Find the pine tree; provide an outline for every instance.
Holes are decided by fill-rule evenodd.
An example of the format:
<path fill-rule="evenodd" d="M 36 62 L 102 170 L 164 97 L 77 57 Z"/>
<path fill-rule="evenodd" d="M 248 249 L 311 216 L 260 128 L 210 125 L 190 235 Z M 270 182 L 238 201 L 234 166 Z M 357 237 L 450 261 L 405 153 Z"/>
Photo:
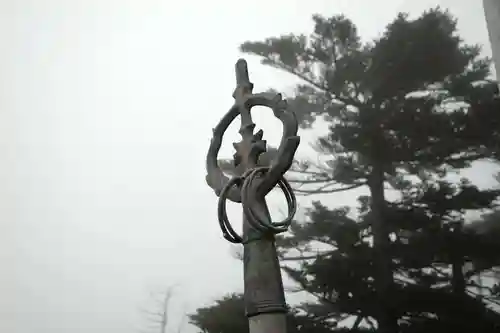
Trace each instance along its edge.
<path fill-rule="evenodd" d="M 432 316 L 441 316 L 440 324 L 449 323 L 454 305 L 468 303 L 469 310 L 476 305 L 478 318 L 484 307 L 465 296 L 467 282 L 461 272 L 467 253 L 458 253 L 465 241 L 462 230 L 465 210 L 488 208 L 498 193 L 481 191 L 465 181 L 459 184 L 450 184 L 444 180 L 448 173 L 470 166 L 472 162 L 493 156 L 498 151 L 498 129 L 491 124 L 499 124 L 498 117 L 493 111 L 498 104 L 491 97 L 491 84 L 486 81 L 490 73 L 490 60 L 480 57 L 480 46 L 465 44 L 457 34 L 456 21 L 448 12 L 437 8 L 425 12 L 417 19 L 410 19 L 407 14 L 401 14 L 387 26 L 382 36 L 368 43 L 362 42 L 353 23 L 343 15 L 326 18 L 314 15 L 314 32 L 310 35 L 287 35 L 258 42 L 246 42 L 240 47 L 242 51 L 262 58 L 262 63 L 289 73 L 302 80 L 290 101 L 304 128 L 309 128 L 321 118 L 330 124 L 328 134 L 317 139 L 316 149 L 327 161 L 320 165 L 307 161 L 297 162 L 292 173 L 296 184 L 307 186 L 318 184 L 316 188 L 302 189 L 303 193 L 332 193 L 366 186 L 370 196 L 360 198 L 360 210 L 355 218 L 349 208 L 328 209 L 317 202 L 309 213 L 310 223 L 294 226 L 293 237 L 282 241 L 284 247 L 310 247 L 315 242 L 323 243 L 331 249 L 296 269 L 287 268 L 288 273 L 307 290 L 315 294 L 337 319 L 350 315 L 366 319 L 375 318 L 380 332 L 392 333 L 437 323 Z M 394 201 L 387 200 L 387 186 L 401 198 Z M 450 313 L 442 312 L 428 300 L 440 301 Z M 448 283 L 455 291 L 432 288 L 439 283 Z M 439 266 L 451 267 L 451 272 L 437 273 Z M 460 295 L 461 302 L 449 295 Z"/>

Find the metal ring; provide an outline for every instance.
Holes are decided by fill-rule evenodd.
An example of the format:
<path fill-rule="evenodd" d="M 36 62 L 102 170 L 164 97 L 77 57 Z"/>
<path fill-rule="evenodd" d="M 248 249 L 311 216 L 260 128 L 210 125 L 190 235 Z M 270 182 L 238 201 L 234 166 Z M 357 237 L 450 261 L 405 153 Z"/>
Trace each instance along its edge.
<path fill-rule="evenodd" d="M 252 187 L 252 183 L 255 179 L 269 171 L 270 167 L 262 167 L 248 170 L 240 177 L 234 177 L 225 185 L 220 193 L 218 204 L 218 218 L 220 227 L 223 233 L 223 237 L 231 243 L 245 243 L 243 237 L 237 234 L 232 227 L 227 215 L 226 204 L 228 193 L 235 187 L 240 187 L 241 193 L 241 201 L 244 214 L 250 226 L 264 234 L 268 233 L 277 234 L 286 231 L 291 224 L 297 208 L 296 198 L 290 185 L 285 178 L 281 177 L 277 184 L 284 193 L 288 208 L 288 214 L 287 218 L 280 222 L 264 221 L 259 218 L 255 212 L 255 195 L 257 194 Z"/>
<path fill-rule="evenodd" d="M 223 233 L 223 237 L 227 240 L 232 243 L 238 244 L 243 242 L 243 238 L 233 229 L 231 224 L 227 216 L 226 201 L 227 203 L 228 196 L 230 189 L 234 186 L 241 186 L 243 182 L 243 177 L 233 177 L 227 182 L 221 191 L 219 196 L 218 205 L 218 218 L 220 227 Z"/>
<path fill-rule="evenodd" d="M 250 225 L 256 229 L 263 232 L 270 232 L 277 234 L 286 231 L 291 224 L 297 208 L 296 202 L 296 198 L 290 185 L 284 177 L 280 177 L 277 184 L 284 193 L 288 208 L 288 214 L 287 218 L 280 222 L 264 221 L 259 218 L 255 212 L 255 190 L 252 186 L 252 183 L 255 179 L 269 171 L 269 167 L 254 168 L 245 176 L 241 190 L 242 204 L 245 215 L 247 218 Z"/>

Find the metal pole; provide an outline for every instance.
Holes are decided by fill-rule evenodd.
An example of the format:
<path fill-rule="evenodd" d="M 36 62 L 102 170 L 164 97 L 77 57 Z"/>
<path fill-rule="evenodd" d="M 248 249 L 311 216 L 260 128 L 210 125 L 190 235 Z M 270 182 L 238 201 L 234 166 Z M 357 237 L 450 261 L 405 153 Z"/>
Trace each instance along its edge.
<path fill-rule="evenodd" d="M 246 312 L 249 319 L 249 333 L 286 333 L 286 319 L 287 307 L 285 299 L 280 268 L 273 237 L 267 239 L 259 239 L 244 245 L 244 296 Z M 252 237 L 258 237 L 256 230 L 249 225 L 248 219 L 245 216 L 243 221 L 244 231 L 243 236 L 248 239 Z M 269 213 L 266 206 L 265 202 L 258 202 L 257 210 L 269 217 Z"/>
<path fill-rule="evenodd" d="M 500 0 L 483 0 L 483 5 L 489 38 L 491 46 L 493 59 L 494 64 L 497 77 L 497 81 L 500 82 Z"/>
<path fill-rule="evenodd" d="M 219 197 L 218 214 L 220 226 L 226 239 L 234 243 L 244 244 L 244 295 L 246 315 L 249 319 L 250 333 L 286 333 L 286 306 L 280 267 L 277 254 L 274 235 L 287 230 L 295 213 L 296 205 L 294 194 L 283 175 L 290 167 L 300 140 L 297 134 L 298 126 L 296 118 L 280 95 L 267 93 L 252 94 L 253 86 L 249 79 L 246 60 L 240 59 L 236 64 L 236 88 L 233 94 L 235 104 L 213 130 L 213 136 L 207 156 L 207 182 L 215 191 Z M 252 120 L 250 109 L 256 105 L 266 106 L 272 109 L 274 114 L 283 123 L 283 136 L 277 155 L 268 167 L 258 166 L 258 157 L 267 149 L 262 130 L 254 134 L 255 125 Z M 227 178 L 218 166 L 217 157 L 222 141 L 223 135 L 230 124 L 239 114 L 241 118 L 240 134 L 243 140 L 233 144 L 236 151 L 234 157 L 236 176 L 231 179 Z M 289 216 L 283 222 L 272 223 L 265 199 L 266 194 L 273 189 L 277 184 L 283 191 L 289 207 Z M 228 220 L 225 209 L 226 199 L 243 204 L 243 235 L 241 236 L 234 232 Z"/>

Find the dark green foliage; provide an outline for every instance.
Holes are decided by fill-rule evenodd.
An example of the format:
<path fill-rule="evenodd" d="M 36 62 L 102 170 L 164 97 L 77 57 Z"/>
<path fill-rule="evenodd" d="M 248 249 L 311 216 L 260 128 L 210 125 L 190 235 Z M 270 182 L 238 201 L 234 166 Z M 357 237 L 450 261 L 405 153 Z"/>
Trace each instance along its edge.
<path fill-rule="evenodd" d="M 453 206 L 478 189 L 466 183 L 453 190 L 448 183 L 442 183 L 422 193 L 410 203 L 402 201 L 389 204 L 386 222 L 395 238 L 391 245 L 392 268 L 394 272 L 394 301 L 401 312 L 397 315 L 407 323 L 403 325 L 411 331 L 425 319 L 425 325 L 454 326 L 460 317 L 466 321 L 459 325 L 465 329 L 464 325 L 473 321 L 477 330 L 476 320 L 481 322 L 485 331 L 499 329 L 494 323 L 500 323 L 500 316 L 492 314 L 477 300 L 463 289 L 459 294 L 453 291 L 460 284 L 450 267 L 455 264 L 457 254 L 464 260 L 477 264 L 483 263 L 481 272 L 498 263 L 500 246 L 497 242 L 485 243 L 485 238 L 475 234 L 456 232 L 464 219 L 458 215 L 459 210 Z M 296 225 L 293 230 L 293 244 L 283 242 L 282 246 L 304 249 L 313 242 L 324 244 L 325 250 L 314 259 L 301 265 L 297 269 L 285 268 L 286 272 L 306 290 L 315 295 L 325 303 L 331 303 L 332 317 L 338 317 L 338 313 L 377 318 L 379 309 L 375 292 L 373 251 L 367 239 L 372 232 L 363 219 L 363 214 L 357 219 L 348 217 L 344 208 L 332 210 L 316 202 L 309 213 L 309 222 L 301 225 Z M 465 206 L 489 205 L 498 192 L 486 191 L 474 198 L 468 198 Z M 463 286 L 474 286 L 475 282 L 471 278 L 473 274 L 463 276 Z M 493 290 L 486 292 L 485 297 L 495 299 Z M 435 202 L 440 202 L 442 207 L 436 208 Z M 440 320 L 433 319 L 436 315 Z M 457 313 L 463 313 L 462 318 Z"/>
<path fill-rule="evenodd" d="M 392 169 L 401 166 L 412 167 L 418 163 L 420 167 L 442 166 L 444 162 L 463 167 L 465 162 L 477 159 L 477 153 L 469 157 L 456 158 L 456 154 L 470 151 L 471 128 L 467 128 L 468 117 L 465 108 L 443 112 L 452 102 L 470 95 L 472 82 L 485 79 L 489 74 L 489 61 L 479 57 L 479 47 L 474 45 L 464 45 L 456 34 L 456 22 L 449 13 L 436 9 L 427 12 L 414 21 L 402 14 L 388 26 L 384 36 L 368 44 L 362 44 L 353 23 L 343 16 L 337 16 L 327 19 L 315 15 L 315 31 L 310 37 L 289 35 L 258 42 L 246 42 L 241 47 L 242 51 L 261 56 L 263 63 L 286 71 L 304 80 L 306 84 L 297 86 L 295 97 L 291 101 L 304 127 L 310 126 L 318 116 L 324 116 L 327 121 L 332 121 L 331 131 L 327 136 L 318 140 L 318 150 L 333 157 L 342 167 L 343 172 L 334 179 L 351 185 L 354 179 L 366 178 L 373 160 L 379 160 Z M 407 98 L 408 94 L 431 89 L 436 93 L 430 96 Z M 357 158 L 353 162 L 353 154 L 362 155 L 363 159 Z"/>
<path fill-rule="evenodd" d="M 190 315 L 190 322 L 200 329 L 204 333 L 249 333 L 248 320 L 245 315 L 243 296 L 240 294 L 231 294 L 217 301 L 214 305 L 203 308 L 197 309 L 195 313 Z M 336 325 L 323 321 L 318 317 L 313 316 L 297 309 L 292 309 L 288 315 L 288 333 L 330 333 L 333 329 L 337 332 L 342 332 L 347 331 L 344 329 L 336 329 Z M 354 333 L 369 332 L 365 329 L 350 331 Z"/>
<path fill-rule="evenodd" d="M 368 326 L 376 320 L 379 332 L 500 332 L 500 315 L 490 309 L 498 298 L 498 286 L 482 287 L 486 296 L 478 298 L 474 278 L 500 264 L 500 243 L 492 237 L 465 228 L 466 212 L 493 209 L 499 192 L 479 189 L 465 179 L 453 183 L 446 177 L 482 159 L 500 159 L 500 101 L 496 84 L 488 81 L 490 60 L 480 57 L 480 46 L 464 44 L 456 30 L 456 20 L 446 11 L 437 8 L 425 12 L 415 20 L 402 13 L 388 25 L 381 37 L 368 43 L 362 42 L 353 23 L 343 15 L 326 18 L 315 15 L 312 35 L 288 35 L 242 44 L 241 51 L 261 57 L 262 63 L 289 73 L 302 80 L 289 102 L 296 112 L 303 128 L 309 130 L 316 121 L 327 121 L 329 132 L 317 140 L 315 147 L 324 162 L 297 161 L 289 174 L 300 193 L 332 193 L 364 186 L 369 190 L 369 195 L 360 197 L 357 211 L 351 207 L 329 208 L 316 201 L 308 211 L 306 220 L 295 222 L 290 236 L 278 239 L 288 275 L 306 291 L 317 297 L 318 303 L 304 305 L 309 315 L 323 323 L 338 322 L 348 317 L 356 318 L 356 327 Z M 392 200 L 386 198 L 388 187 L 397 198 Z M 464 273 L 464 264 L 470 264 L 473 269 Z"/>
<path fill-rule="evenodd" d="M 238 294 L 231 294 L 216 301 L 214 305 L 197 309 L 196 313 L 189 315 L 190 323 L 199 328 L 204 333 L 244 333 L 248 332 L 248 321 L 245 315 L 244 304 L 242 297 Z"/>
<path fill-rule="evenodd" d="M 297 163 L 295 171 L 304 183 L 318 183 L 323 193 L 326 183 L 330 192 L 366 185 L 371 193 L 369 197 L 360 198 L 360 210 L 356 217 L 343 208 L 331 210 L 316 203 L 309 214 L 309 222 L 293 229 L 293 240 L 283 240 L 282 244 L 294 249 L 321 243 L 330 249 L 316 259 L 302 264 L 300 269 L 287 268 L 288 273 L 306 289 L 324 301 L 336 304 L 332 316 L 344 313 L 379 319 L 382 331 L 393 332 L 396 318 L 405 329 L 428 327 L 439 318 L 441 325 L 449 315 L 444 304 L 462 304 L 464 310 L 470 302 L 445 301 L 447 295 L 466 294 L 467 278 L 460 273 L 465 261 L 473 259 L 472 240 L 462 235 L 465 211 L 491 207 L 498 193 L 481 191 L 464 180 L 458 184 L 447 183 L 443 179 L 449 172 L 465 167 L 482 158 L 495 157 L 498 147 L 499 116 L 492 83 L 477 85 L 477 81 L 487 81 L 490 65 L 488 59 L 480 58 L 480 46 L 464 44 L 456 32 L 456 20 L 446 11 L 437 8 L 426 12 L 414 20 L 402 13 L 388 25 L 382 37 L 369 43 L 362 43 L 353 22 L 341 15 L 330 18 L 314 16 L 315 30 L 309 37 L 288 35 L 259 42 L 246 42 L 241 47 L 243 52 L 260 56 L 263 63 L 295 75 L 303 80 L 291 101 L 302 122 L 302 127 L 309 128 L 319 116 L 331 124 L 329 133 L 316 142 L 317 151 L 328 159 L 325 164 Z M 400 194 L 400 201 L 387 202 L 384 189 L 387 185 Z M 428 301 L 418 295 L 429 295 Z"/>

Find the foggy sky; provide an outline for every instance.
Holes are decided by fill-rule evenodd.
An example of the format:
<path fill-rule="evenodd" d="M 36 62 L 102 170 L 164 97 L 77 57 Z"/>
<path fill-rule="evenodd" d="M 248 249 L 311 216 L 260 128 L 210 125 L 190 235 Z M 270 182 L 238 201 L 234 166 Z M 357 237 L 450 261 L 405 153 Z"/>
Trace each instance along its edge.
<path fill-rule="evenodd" d="M 311 15 L 343 13 L 355 21 L 364 39 L 376 37 L 399 10 L 418 15 L 423 9 L 440 4 L 458 16 L 461 32 L 468 42 L 486 44 L 485 55 L 491 54 L 480 1 L 406 1 L 386 0 L 382 3 L 366 0 L 286 0 L 237 2 L 226 0 L 199 1 L 107 0 L 1 0 L 0 5 L 0 231 L 0 332 L 13 333 L 129 333 L 148 330 L 138 307 L 149 307 L 148 294 L 179 282 L 172 315 L 174 330 L 183 313 L 207 304 L 227 292 L 242 290 L 242 264 L 231 257 L 228 244 L 221 238 L 216 219 L 216 197 L 205 182 L 204 160 L 213 127 L 231 105 L 234 86 L 234 64 L 240 55 L 237 48 L 241 42 L 292 32 L 309 33 L 312 28 Z M 289 76 L 259 65 L 258 60 L 248 57 L 251 78 L 257 91 L 273 87 L 284 91 L 293 84 Z M 263 131 L 270 144 L 277 143 L 281 134 L 279 124 L 269 113 L 256 113 L 254 120 Z M 225 156 L 232 154 L 230 142 L 238 139 L 235 125 L 226 141 Z M 356 196 L 341 194 L 332 199 L 337 204 L 351 203 Z M 240 210 L 232 205 L 231 216 L 238 223 Z M 492 179 L 485 175 L 477 180 L 486 184 Z M 303 140 L 301 151 L 307 150 L 307 140 Z M 193 327 L 186 327 L 185 332 L 194 332 Z"/>

